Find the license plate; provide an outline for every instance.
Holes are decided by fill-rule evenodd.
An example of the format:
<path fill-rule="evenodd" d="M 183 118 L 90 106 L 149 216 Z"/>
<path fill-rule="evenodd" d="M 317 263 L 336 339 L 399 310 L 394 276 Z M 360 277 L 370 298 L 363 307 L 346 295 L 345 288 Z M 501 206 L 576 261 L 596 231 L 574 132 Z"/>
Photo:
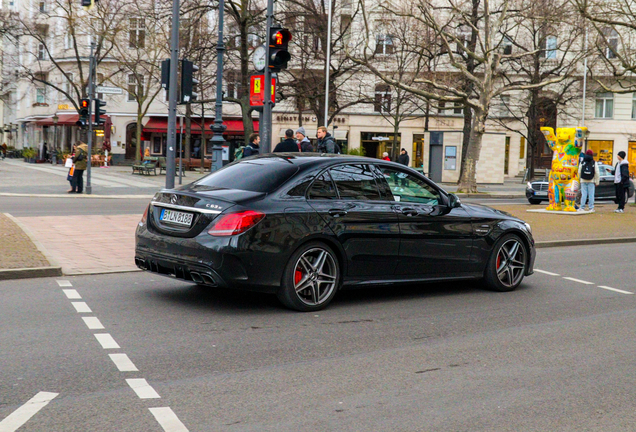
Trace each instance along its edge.
<path fill-rule="evenodd" d="M 535 191 L 535 196 L 547 196 L 547 191 Z"/>
<path fill-rule="evenodd" d="M 166 209 L 162 209 L 160 219 L 162 221 L 185 226 L 190 226 L 192 222 L 193 218 L 193 214 L 187 213 L 171 210 Z"/>

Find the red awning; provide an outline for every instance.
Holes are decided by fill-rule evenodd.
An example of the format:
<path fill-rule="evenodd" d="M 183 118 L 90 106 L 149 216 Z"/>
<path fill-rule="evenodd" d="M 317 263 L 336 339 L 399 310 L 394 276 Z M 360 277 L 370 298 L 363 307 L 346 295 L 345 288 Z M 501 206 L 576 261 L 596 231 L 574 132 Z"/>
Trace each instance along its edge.
<path fill-rule="evenodd" d="M 144 127 L 143 130 L 144 133 L 167 133 L 167 127 L 168 119 L 165 117 L 151 117 Z M 225 134 L 233 135 L 236 134 L 240 135 L 244 134 L 243 120 L 233 120 L 224 120 L 223 123 L 226 127 Z M 191 126 L 191 134 L 201 134 L 201 126 L 197 119 L 192 119 Z M 210 128 L 214 121 L 213 119 L 205 119 L 205 131 L 211 134 L 211 130 Z M 253 120 L 253 127 L 255 132 L 257 132 L 259 128 L 259 120 Z M 177 133 L 180 133 L 180 119 L 177 122 Z M 185 121 L 184 123 L 184 133 L 185 131 Z"/>
<path fill-rule="evenodd" d="M 74 126 L 79 119 L 79 115 L 76 113 L 74 114 L 62 114 L 58 115 L 58 120 L 57 125 L 69 125 Z M 48 117 L 33 122 L 37 125 L 46 126 L 52 126 L 55 124 L 52 117 Z M 108 123 L 109 116 L 103 114 L 102 117 Z"/>

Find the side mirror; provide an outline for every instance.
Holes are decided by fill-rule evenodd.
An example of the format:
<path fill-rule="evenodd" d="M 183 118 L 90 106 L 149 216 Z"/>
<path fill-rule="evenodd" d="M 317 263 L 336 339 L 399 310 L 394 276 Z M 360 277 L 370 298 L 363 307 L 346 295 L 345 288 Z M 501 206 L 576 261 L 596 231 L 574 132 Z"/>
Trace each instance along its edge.
<path fill-rule="evenodd" d="M 454 193 L 450 193 L 449 196 L 449 206 L 451 209 L 461 207 L 461 200 Z"/>

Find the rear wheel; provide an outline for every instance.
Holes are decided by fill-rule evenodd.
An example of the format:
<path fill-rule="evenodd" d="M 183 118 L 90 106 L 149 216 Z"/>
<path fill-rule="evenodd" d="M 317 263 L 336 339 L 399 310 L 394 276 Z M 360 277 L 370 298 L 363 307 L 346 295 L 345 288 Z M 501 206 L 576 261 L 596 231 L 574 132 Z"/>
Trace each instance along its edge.
<path fill-rule="evenodd" d="M 527 268 L 528 254 L 526 247 L 521 239 L 513 234 L 508 234 L 499 239 L 494 247 L 486 268 L 484 281 L 489 289 L 502 292 L 511 291 L 517 288 L 523 279 Z"/>
<path fill-rule="evenodd" d="M 530 204 L 535 205 L 539 204 L 543 201 L 539 199 L 535 199 L 529 198 L 528 200 Z"/>
<path fill-rule="evenodd" d="M 284 272 L 280 290 L 277 295 L 279 299 L 285 306 L 298 311 L 316 311 L 322 309 L 328 305 L 335 295 L 341 279 L 339 264 L 336 255 L 330 247 L 320 242 L 313 242 L 302 246 L 292 254 Z"/>

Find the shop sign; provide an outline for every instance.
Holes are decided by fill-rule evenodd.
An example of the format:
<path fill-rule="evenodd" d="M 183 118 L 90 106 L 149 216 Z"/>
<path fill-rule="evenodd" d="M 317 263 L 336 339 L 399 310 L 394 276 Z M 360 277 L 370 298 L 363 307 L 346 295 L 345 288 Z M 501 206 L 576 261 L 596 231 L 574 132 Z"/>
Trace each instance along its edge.
<path fill-rule="evenodd" d="M 258 107 L 264 105 L 264 97 L 265 87 L 264 82 L 265 80 L 264 75 L 252 75 L 250 78 L 250 106 L 254 106 Z M 271 92 L 271 99 L 274 104 L 275 102 L 276 79 L 272 77 Z"/>
<path fill-rule="evenodd" d="M 58 104 L 57 109 L 60 110 L 68 110 L 70 109 L 68 104 Z"/>

